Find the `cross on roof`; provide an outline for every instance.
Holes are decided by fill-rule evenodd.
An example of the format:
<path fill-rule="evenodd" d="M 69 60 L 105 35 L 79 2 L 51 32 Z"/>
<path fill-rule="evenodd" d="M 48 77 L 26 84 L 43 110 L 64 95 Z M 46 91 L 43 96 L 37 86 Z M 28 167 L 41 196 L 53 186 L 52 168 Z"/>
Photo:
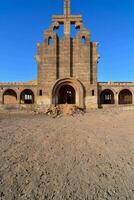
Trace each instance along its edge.
<path fill-rule="evenodd" d="M 64 24 L 64 34 L 66 35 L 70 35 L 70 24 L 76 24 L 78 22 L 82 22 L 82 16 L 80 15 L 71 15 L 70 12 L 70 0 L 64 0 L 64 15 L 57 16 L 53 16 L 53 23 L 59 22 L 58 23 L 60 24 Z"/>
<path fill-rule="evenodd" d="M 68 17 L 69 15 L 70 17 L 70 0 L 64 0 L 64 16 Z"/>

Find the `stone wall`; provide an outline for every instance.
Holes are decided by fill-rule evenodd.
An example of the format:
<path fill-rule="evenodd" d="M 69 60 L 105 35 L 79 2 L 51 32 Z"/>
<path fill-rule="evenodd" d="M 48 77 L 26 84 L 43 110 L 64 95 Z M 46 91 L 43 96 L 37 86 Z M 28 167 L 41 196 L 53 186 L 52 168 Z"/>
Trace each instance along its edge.
<path fill-rule="evenodd" d="M 101 96 L 102 92 L 108 90 L 112 91 L 114 97 L 114 101 L 113 105 L 118 106 L 120 104 L 119 99 L 121 92 L 124 91 L 131 93 L 132 99 L 132 103 L 130 104 L 134 104 L 134 82 L 98 82 L 98 104 L 100 107 L 101 103 Z M 127 93 L 126 96 L 127 98 Z"/>
<path fill-rule="evenodd" d="M 37 103 L 42 103 L 47 104 L 51 104 L 52 100 L 52 91 L 55 84 L 57 80 L 72 78 L 75 80 L 79 80 L 83 86 L 84 94 L 83 98 L 85 107 L 97 107 L 97 63 L 98 59 L 97 46 L 97 42 L 90 42 L 90 32 L 82 26 L 81 31 L 77 34 L 76 38 L 72 39 L 69 35 L 65 35 L 64 38 L 58 38 L 58 35 L 54 32 L 52 26 L 47 30 L 44 35 L 44 43 L 37 43 L 37 53 L 36 58 L 38 65 L 38 92 Z M 52 43 L 49 43 L 50 38 Z M 83 38 L 85 42 L 82 43 Z M 40 91 L 42 95 L 39 95 Z"/>
<path fill-rule="evenodd" d="M 33 93 L 35 101 L 33 102 L 36 102 L 37 90 L 37 85 L 35 84 L 31 85 L 26 83 L 0 83 L 0 104 L 20 104 L 21 102 L 21 95 L 23 91 L 31 91 Z"/>

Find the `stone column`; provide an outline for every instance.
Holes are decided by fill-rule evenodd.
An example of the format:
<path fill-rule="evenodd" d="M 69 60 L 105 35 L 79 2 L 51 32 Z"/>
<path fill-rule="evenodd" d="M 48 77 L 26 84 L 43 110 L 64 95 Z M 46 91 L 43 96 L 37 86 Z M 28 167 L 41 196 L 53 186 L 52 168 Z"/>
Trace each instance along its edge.
<path fill-rule="evenodd" d="M 134 93 L 132 93 L 132 103 L 134 106 Z"/>
<path fill-rule="evenodd" d="M 0 104 L 2 104 L 2 93 L 0 93 Z"/>
<path fill-rule="evenodd" d="M 118 92 L 116 92 L 115 91 L 114 96 L 115 105 L 118 106 Z"/>
<path fill-rule="evenodd" d="M 70 70 L 71 72 L 70 66 L 71 62 L 70 64 L 70 35 L 68 34 L 69 35 L 65 35 L 64 42 L 64 77 L 70 77 Z"/>
<path fill-rule="evenodd" d="M 3 102 L 3 91 L 4 90 L 0 89 L 0 104 L 4 103 Z"/>

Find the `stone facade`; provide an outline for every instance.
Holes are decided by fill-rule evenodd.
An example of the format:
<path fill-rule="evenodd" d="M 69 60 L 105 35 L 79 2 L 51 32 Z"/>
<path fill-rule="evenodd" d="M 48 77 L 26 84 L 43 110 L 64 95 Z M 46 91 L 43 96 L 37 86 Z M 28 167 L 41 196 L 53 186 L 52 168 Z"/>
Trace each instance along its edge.
<path fill-rule="evenodd" d="M 60 16 L 52 16 L 52 23 L 48 30 L 45 31 L 44 36 L 44 42 L 37 44 L 37 49 L 36 58 L 38 69 L 37 81 L 30 82 L 26 83 L 0 83 L 0 104 L 34 104 L 40 106 L 48 106 L 52 104 L 56 105 L 59 104 L 75 104 L 79 107 L 88 109 L 101 107 L 105 105 L 133 104 L 134 87 L 134 83 L 115 83 L 109 82 L 105 83 L 97 82 L 97 65 L 99 57 L 97 50 L 98 42 L 92 42 L 90 38 L 90 31 L 84 27 L 83 20 L 81 15 L 70 15 L 70 0 L 64 0 L 64 14 Z M 73 24 L 79 31 L 74 39 L 71 36 L 71 27 Z M 64 24 L 64 38 L 59 37 L 56 31 Z"/>
<path fill-rule="evenodd" d="M 42 90 L 42 98 L 37 99 L 37 103 L 50 104 L 65 103 L 60 101 L 60 95 L 66 99 L 68 94 L 63 92 L 59 93 L 63 86 L 67 91 L 65 92 L 70 92 L 71 97 L 71 87 L 75 89 L 76 97 L 75 104 L 80 107 L 97 107 L 97 62 L 98 58 L 97 47 L 97 42 L 90 42 L 90 32 L 84 26 L 82 20 L 82 16 L 78 15 L 70 15 L 70 1 L 66 0 L 64 3 L 64 16 L 52 16 L 52 24 L 50 28 L 45 32 L 44 37 L 44 42 L 37 44 L 37 53 L 36 57 L 38 64 L 38 95 Z M 74 24 L 77 30 L 79 27 L 80 31 L 75 38 L 71 38 L 70 30 L 71 24 Z M 54 29 L 58 29 L 64 23 L 64 38 L 59 38 Z M 94 93 L 92 96 L 92 92 Z"/>

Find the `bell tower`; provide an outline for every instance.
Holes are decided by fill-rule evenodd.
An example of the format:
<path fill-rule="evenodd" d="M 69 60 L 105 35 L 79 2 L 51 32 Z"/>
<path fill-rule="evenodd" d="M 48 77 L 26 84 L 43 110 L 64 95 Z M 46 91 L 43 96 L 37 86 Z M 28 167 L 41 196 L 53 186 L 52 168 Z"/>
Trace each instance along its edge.
<path fill-rule="evenodd" d="M 52 23 L 50 27 L 45 31 L 44 36 L 44 42 L 37 45 L 37 53 L 36 57 L 38 64 L 38 94 L 42 94 L 42 97 L 40 97 L 45 104 L 58 104 L 59 102 L 64 102 L 65 98 L 61 101 L 57 100 L 62 92 L 63 95 L 64 93 L 63 89 L 74 88 L 70 91 L 66 91 L 69 92 L 75 90 L 76 97 L 75 101 L 70 100 L 70 102 L 75 102 L 80 107 L 86 106 L 86 107 L 90 106 L 90 101 L 93 106 L 97 106 L 97 62 L 98 58 L 97 49 L 97 43 L 90 40 L 90 31 L 84 27 L 83 20 L 81 15 L 71 15 L 71 9 L 70 0 L 64 0 L 64 10 L 62 15 L 56 15 L 52 16 Z M 78 27 L 80 30 L 77 34 L 75 38 L 71 38 L 71 24 L 77 29 Z M 59 29 L 62 24 L 64 27 L 64 37 L 59 37 L 55 29 Z M 58 80 L 62 82 L 62 89 L 60 91 L 60 86 L 56 86 L 55 84 L 58 84 Z M 55 92 L 53 95 L 53 88 L 55 88 Z M 61 81 L 65 79 L 65 83 Z"/>

